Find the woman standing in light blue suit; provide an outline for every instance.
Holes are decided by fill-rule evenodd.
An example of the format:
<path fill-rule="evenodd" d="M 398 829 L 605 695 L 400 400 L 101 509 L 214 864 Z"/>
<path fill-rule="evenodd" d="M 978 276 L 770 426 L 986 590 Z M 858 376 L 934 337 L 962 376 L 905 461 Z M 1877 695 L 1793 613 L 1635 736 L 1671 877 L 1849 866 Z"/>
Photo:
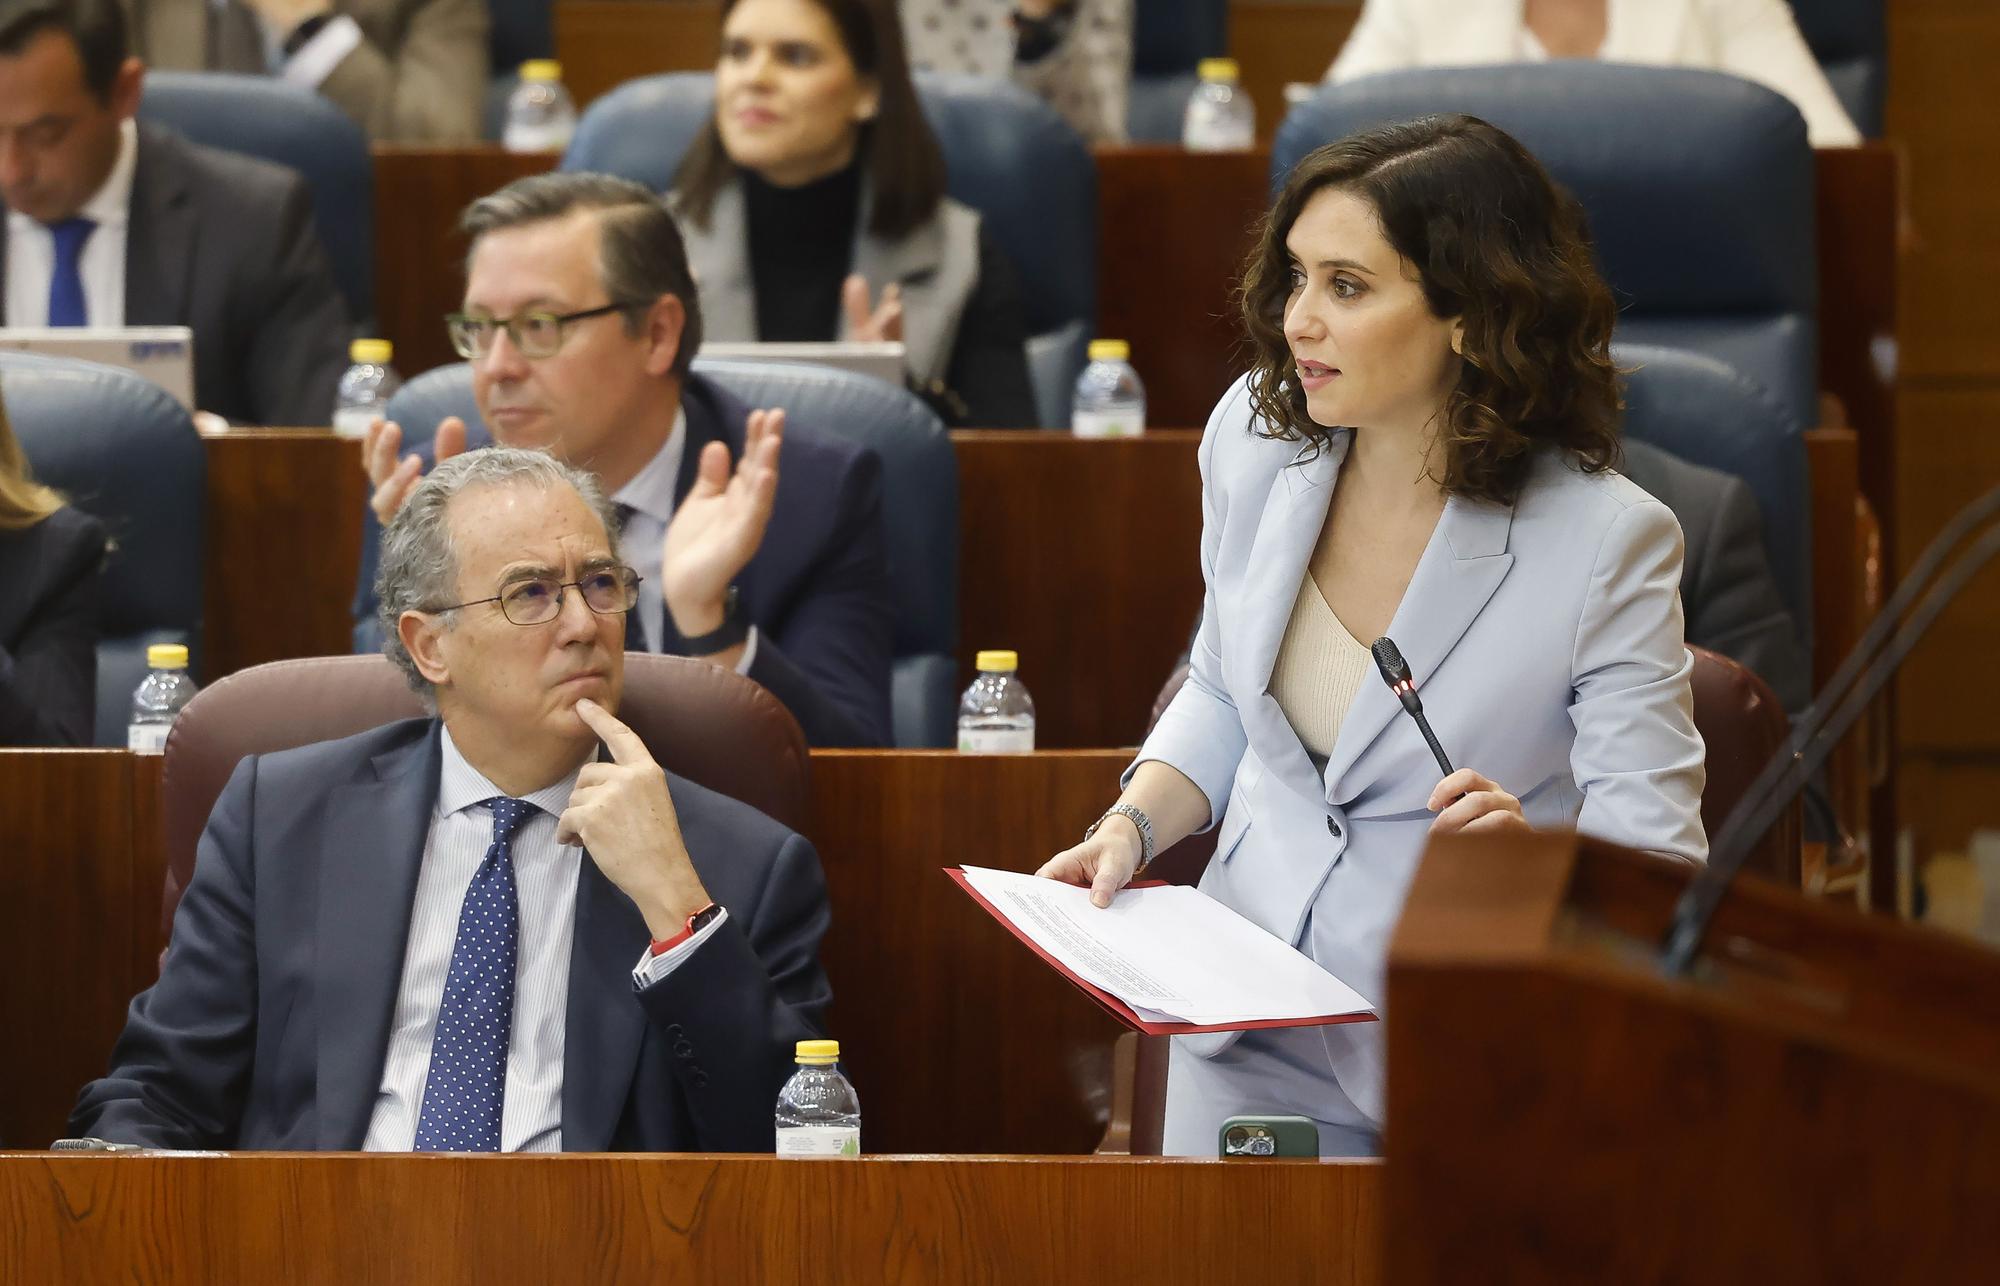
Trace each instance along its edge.
<path fill-rule="evenodd" d="M 1609 349 L 1615 306 L 1592 261 L 1581 211 L 1514 139 L 1474 117 L 1446 116 L 1386 127 L 1323 147 L 1298 165 L 1268 216 L 1245 272 L 1242 309 L 1255 362 L 1212 414 L 1202 446 L 1204 612 L 1187 679 L 1126 775 L 1123 795 L 1080 845 L 1050 859 L 1041 874 L 1092 887 L 1104 906 L 1153 852 L 1220 818 L 1221 835 L 1201 888 L 1312 957 L 1379 1005 L 1387 941 L 1424 847 L 1433 834 L 1566 826 L 1696 863 L 1707 853 L 1699 813 L 1705 752 L 1691 720 L 1690 664 L 1678 595 L 1683 540 L 1671 511 L 1616 473 L 1618 397 Z M 1175 1038 L 1169 1070 L 1166 1151 L 1213 1155 L 1219 1122 L 1238 1113 L 1285 1113 L 1316 1119 L 1325 1155 L 1375 1153 L 1384 1112 L 1381 1023 Z M 1442 779 L 1419 732 L 1376 673 L 1366 644 L 1387 634 L 1401 646 L 1439 739 L 1461 769 Z"/>

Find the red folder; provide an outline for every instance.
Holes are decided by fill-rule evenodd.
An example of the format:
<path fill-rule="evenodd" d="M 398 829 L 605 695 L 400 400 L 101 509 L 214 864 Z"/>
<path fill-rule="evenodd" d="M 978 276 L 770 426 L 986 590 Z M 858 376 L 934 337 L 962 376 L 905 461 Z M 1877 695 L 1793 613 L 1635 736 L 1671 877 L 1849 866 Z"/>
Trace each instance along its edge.
<path fill-rule="evenodd" d="M 1261 1020 L 1209 1025 L 1180 1022 L 1156 1022 L 1143 1019 L 1125 1002 L 1082 978 L 1050 954 L 978 892 L 959 868 L 944 868 L 945 873 L 984 910 L 1066 979 L 1124 1025 L 1146 1035 L 1163 1036 L 1270 1028 L 1325 1025 L 1376 1020 L 1376 1015 L 1370 1012 L 1291 1019 Z M 1165 881 L 1137 881 L 1125 887 L 1135 889 L 1164 886 Z"/>

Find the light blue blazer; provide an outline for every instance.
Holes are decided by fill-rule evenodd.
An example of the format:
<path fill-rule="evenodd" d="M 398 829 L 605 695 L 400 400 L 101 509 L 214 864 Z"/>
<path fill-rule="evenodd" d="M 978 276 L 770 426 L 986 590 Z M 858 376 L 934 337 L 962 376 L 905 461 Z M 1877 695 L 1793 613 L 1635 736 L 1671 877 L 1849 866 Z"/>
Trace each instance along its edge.
<path fill-rule="evenodd" d="M 1410 665 L 1432 727 L 1455 766 L 1477 769 L 1520 798 L 1527 820 L 1693 861 L 1707 857 L 1699 809 L 1705 750 L 1692 722 L 1691 669 L 1678 593 L 1683 536 L 1671 511 L 1617 473 L 1583 474 L 1551 450 L 1538 456 L 1513 507 L 1450 498 L 1388 630 Z M 1201 888 L 1315 959 L 1381 1006 L 1386 946 L 1435 816 L 1424 805 L 1441 774 L 1418 729 L 1383 682 L 1363 682 L 1320 774 L 1269 689 L 1277 653 L 1352 436 L 1338 432 L 1327 450 L 1255 436 L 1243 380 L 1216 407 L 1202 443 L 1204 612 L 1185 683 L 1134 761 L 1163 760 L 1201 787 L 1222 830 Z M 1382 1024 L 1324 1028 L 1335 1078 L 1363 1115 L 1382 1121 Z M 1229 1034 L 1183 1038 L 1187 1050 L 1211 1058 L 1235 1039 Z"/>

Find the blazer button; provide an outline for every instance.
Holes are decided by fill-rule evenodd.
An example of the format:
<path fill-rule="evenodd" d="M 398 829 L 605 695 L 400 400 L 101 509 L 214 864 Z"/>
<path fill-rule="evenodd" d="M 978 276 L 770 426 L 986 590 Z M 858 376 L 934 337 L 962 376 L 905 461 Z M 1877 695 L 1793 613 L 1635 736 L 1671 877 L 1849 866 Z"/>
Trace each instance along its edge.
<path fill-rule="evenodd" d="M 709 1078 L 704 1070 L 697 1066 L 691 1070 L 690 1079 L 697 1088 L 707 1088 Z"/>
<path fill-rule="evenodd" d="M 690 1058 L 692 1054 L 692 1044 L 684 1039 L 676 1041 L 673 1049 L 676 1056 L 685 1059 Z"/>
<path fill-rule="evenodd" d="M 1326 819 L 1327 828 L 1331 836 L 1336 839 L 1341 838 L 1343 832 L 1341 827 L 1330 814 Z"/>
<path fill-rule="evenodd" d="M 666 1029 L 668 1034 L 678 1039 L 684 1035 L 684 1030 L 682 1026 L 678 1024 L 670 1024 Z"/>

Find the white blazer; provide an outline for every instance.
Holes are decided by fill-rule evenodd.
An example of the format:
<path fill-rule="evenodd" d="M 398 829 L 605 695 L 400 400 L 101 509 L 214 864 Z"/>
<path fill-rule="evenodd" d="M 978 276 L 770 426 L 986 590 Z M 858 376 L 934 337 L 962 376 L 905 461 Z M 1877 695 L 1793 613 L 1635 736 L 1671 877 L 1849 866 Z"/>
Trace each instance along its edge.
<path fill-rule="evenodd" d="M 1730 73 L 1760 83 L 1792 100 L 1805 118 L 1810 142 L 1815 147 L 1855 146 L 1862 140 L 1800 33 L 1785 0 L 1607 0 L 1607 34 L 1598 56 L 1605 61 L 1694 68 Z M 1471 66 L 1518 62 L 1525 58 L 1524 0 L 1366 0 L 1361 16 L 1326 75 L 1328 81 L 1344 81 L 1372 73 L 1418 67 Z"/>
<path fill-rule="evenodd" d="M 1707 851 L 1698 805 L 1705 778 L 1703 745 L 1692 723 L 1691 668 L 1679 596 L 1683 535 L 1672 512 L 1618 473 L 1583 474 L 1550 450 L 1539 455 L 1513 507 L 1450 498 L 1388 629 L 1410 666 L 1431 725 L 1454 766 L 1475 768 L 1521 799 L 1526 819 L 1538 827 L 1570 827 L 1625 845 L 1701 862 Z M 1338 432 L 1327 451 L 1253 435 L 1246 383 L 1240 379 L 1212 414 L 1199 454 L 1203 482 L 1205 606 L 1186 681 L 1134 761 L 1163 760 L 1201 787 L 1222 830 L 1200 887 L 1281 939 L 1297 946 L 1380 1006 L 1386 946 L 1435 816 L 1424 807 L 1441 774 L 1419 731 L 1383 682 L 1363 682 L 1321 774 L 1268 689 L 1278 650 L 1352 435 Z M 1325 1028 L 1336 1077 L 1359 1109 L 1381 1121 L 1381 1024 Z M 1184 1046 L 1206 1058 L 1228 1047 L 1231 1035 L 1186 1037 Z"/>

